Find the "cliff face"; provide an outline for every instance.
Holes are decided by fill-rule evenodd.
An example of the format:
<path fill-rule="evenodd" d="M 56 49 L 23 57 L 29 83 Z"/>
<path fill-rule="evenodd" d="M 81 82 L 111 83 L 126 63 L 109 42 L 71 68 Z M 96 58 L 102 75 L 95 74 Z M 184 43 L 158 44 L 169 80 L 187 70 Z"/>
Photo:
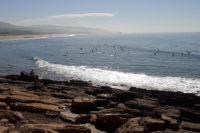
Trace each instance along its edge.
<path fill-rule="evenodd" d="M 132 88 L 128 91 L 118 90 L 107 87 L 92 87 L 89 83 L 81 81 L 76 81 L 64 82 L 48 80 L 39 80 L 37 75 L 26 73 L 21 73 L 21 75 L 12 75 L 4 77 L 0 77 L 0 128 L 2 132 L 10 132 L 35 133 L 35 132 L 46 133 L 103 133 L 107 132 L 112 133 L 128 133 L 132 132 L 143 133 L 151 132 L 155 133 L 159 133 L 163 132 L 170 133 L 174 132 L 179 133 L 184 133 L 200 132 L 200 97 L 191 94 L 175 93 L 171 92 L 151 91 L 143 90 L 145 89 Z"/>

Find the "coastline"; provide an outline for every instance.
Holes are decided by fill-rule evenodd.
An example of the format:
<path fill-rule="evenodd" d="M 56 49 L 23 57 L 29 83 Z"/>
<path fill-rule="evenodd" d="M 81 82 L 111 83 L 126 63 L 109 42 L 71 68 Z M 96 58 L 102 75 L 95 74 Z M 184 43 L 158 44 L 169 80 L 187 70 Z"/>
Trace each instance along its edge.
<path fill-rule="evenodd" d="M 0 126 L 2 130 L 6 132 L 13 131 L 24 133 L 30 132 L 53 133 L 71 132 L 90 133 L 121 133 L 132 132 L 149 133 L 147 132 L 156 133 L 191 133 L 200 132 L 200 97 L 193 94 L 190 94 L 178 92 L 171 92 L 151 90 L 147 90 L 140 88 L 130 88 L 130 90 L 120 90 L 111 88 L 106 86 L 96 87 L 93 86 L 89 83 L 82 81 L 75 80 L 67 81 L 57 81 L 46 79 L 38 79 L 38 76 L 24 72 L 19 75 L 15 75 L 1 76 L 0 79 Z"/>
<path fill-rule="evenodd" d="M 33 38 L 37 38 L 52 37 L 61 37 L 70 36 L 74 36 L 74 34 L 34 34 L 32 35 L 0 35 L 0 39 L 4 40 L 11 39 L 28 39 L 29 37 L 29 39 Z"/>

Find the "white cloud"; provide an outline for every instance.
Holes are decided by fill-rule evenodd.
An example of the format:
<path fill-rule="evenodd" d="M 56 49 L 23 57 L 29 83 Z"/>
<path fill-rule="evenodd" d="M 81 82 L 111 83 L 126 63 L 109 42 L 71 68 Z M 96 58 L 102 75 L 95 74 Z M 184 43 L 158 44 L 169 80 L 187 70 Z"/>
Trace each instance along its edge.
<path fill-rule="evenodd" d="M 112 17 L 116 15 L 117 14 L 109 13 L 84 13 L 82 14 L 64 14 L 52 16 L 47 17 L 50 18 L 55 19 L 62 18 L 73 18 L 88 17 Z"/>
<path fill-rule="evenodd" d="M 116 15 L 117 14 L 111 13 L 83 13 L 81 14 L 59 14 L 54 16 L 50 16 L 42 18 L 37 18 L 25 19 L 20 23 L 28 23 L 35 22 L 50 21 L 56 19 L 69 19 L 76 18 L 91 17 L 112 17 Z"/>

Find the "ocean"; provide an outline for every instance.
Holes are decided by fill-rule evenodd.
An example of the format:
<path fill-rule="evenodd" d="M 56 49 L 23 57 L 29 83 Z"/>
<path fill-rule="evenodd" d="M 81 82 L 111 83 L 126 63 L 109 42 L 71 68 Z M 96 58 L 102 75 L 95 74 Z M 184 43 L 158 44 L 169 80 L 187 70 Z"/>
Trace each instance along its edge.
<path fill-rule="evenodd" d="M 103 85 L 110 86 L 117 89 L 128 89 L 132 87 L 170 91 L 180 91 L 186 93 L 195 93 L 196 95 L 200 95 L 200 33 L 151 33 L 147 34 L 118 34 L 96 35 L 80 35 L 60 37 L 38 38 L 10 39 L 12 40 L 0 40 L 0 75 L 18 74 L 22 71 L 29 71 L 32 69 L 42 78 L 49 78 L 55 80 L 69 80 L 73 79 L 86 81 L 90 82 L 94 85 Z"/>

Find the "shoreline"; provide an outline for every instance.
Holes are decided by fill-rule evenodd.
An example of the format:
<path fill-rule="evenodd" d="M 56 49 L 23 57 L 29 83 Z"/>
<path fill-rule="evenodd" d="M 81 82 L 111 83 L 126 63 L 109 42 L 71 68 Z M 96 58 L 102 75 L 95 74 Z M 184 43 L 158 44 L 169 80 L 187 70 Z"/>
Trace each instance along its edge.
<path fill-rule="evenodd" d="M 5 36 L 1 35 L 0 34 L 0 39 L 4 40 L 17 39 L 32 39 L 37 38 L 52 37 L 62 37 L 69 36 L 73 36 L 76 34 L 35 34 L 33 35 L 3 35 Z"/>
<path fill-rule="evenodd" d="M 71 132 L 90 133 L 124 133 L 128 132 L 153 133 L 191 133 L 200 132 L 200 97 L 193 94 L 189 94 L 180 92 L 172 92 L 153 90 L 147 90 L 140 88 L 130 88 L 130 90 L 120 90 L 111 88 L 106 86 L 94 87 L 90 83 L 78 80 L 64 81 L 56 81 L 48 79 L 38 79 L 37 75 L 22 72 L 20 75 L 14 75 L 0 76 L 0 127 L 4 132 L 14 131 L 24 133 L 35 132 L 48 133 L 46 132 L 55 133 Z"/>

